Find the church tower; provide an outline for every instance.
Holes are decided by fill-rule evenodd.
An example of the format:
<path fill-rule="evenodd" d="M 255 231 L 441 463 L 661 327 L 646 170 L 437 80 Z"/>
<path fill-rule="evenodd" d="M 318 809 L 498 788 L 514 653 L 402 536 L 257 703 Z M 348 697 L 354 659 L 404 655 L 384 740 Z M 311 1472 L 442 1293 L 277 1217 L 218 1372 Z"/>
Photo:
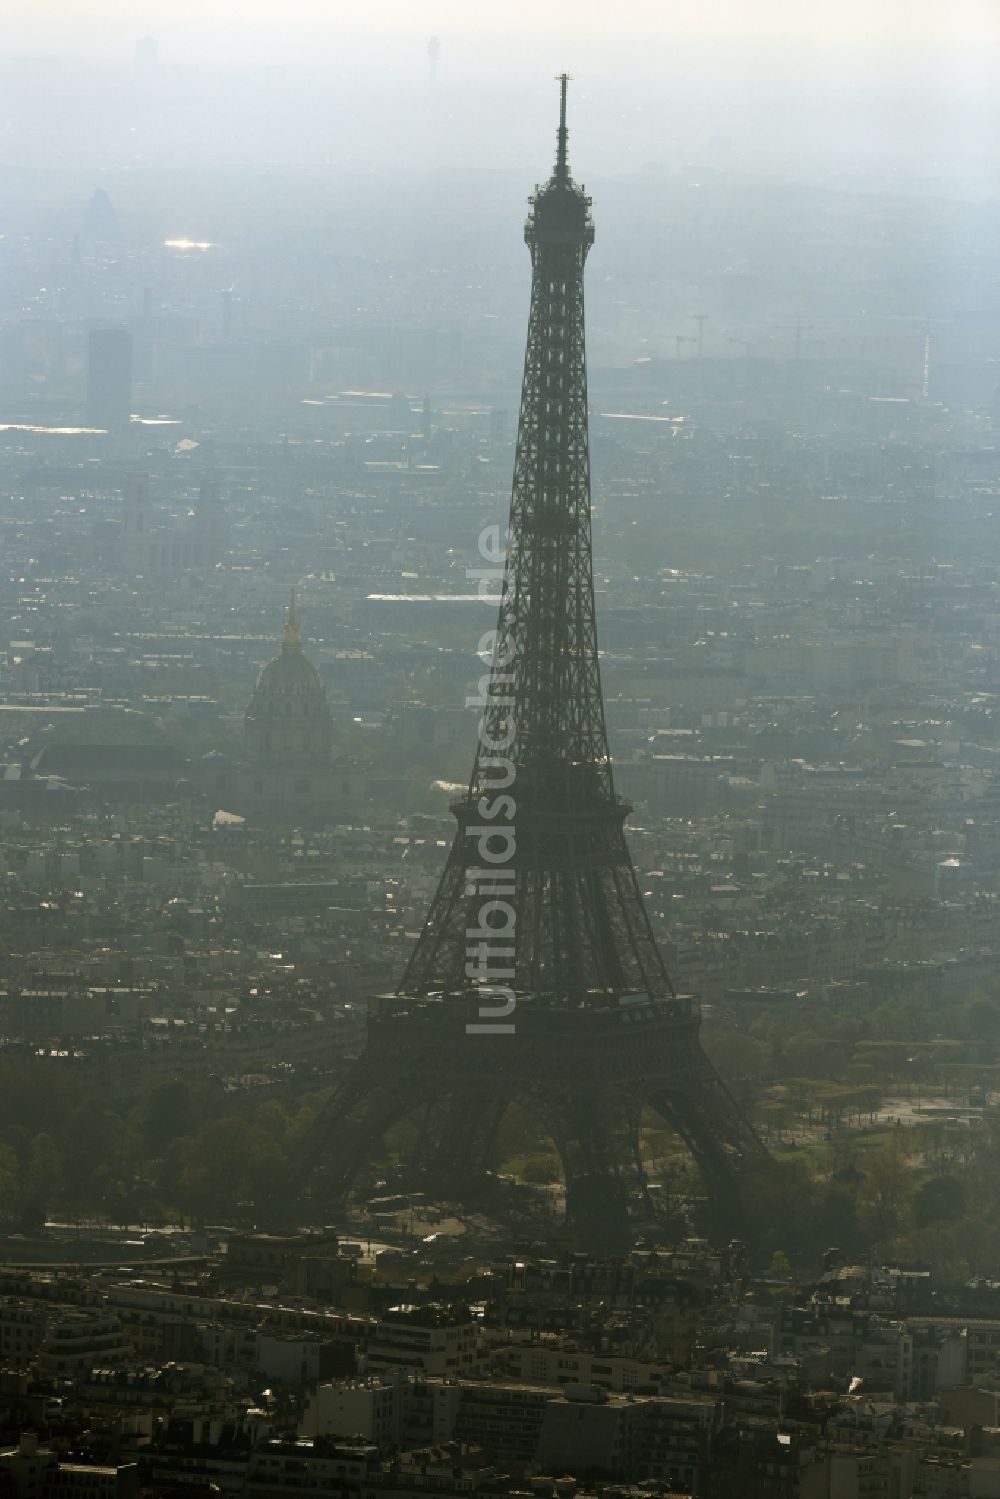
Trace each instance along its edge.
<path fill-rule="evenodd" d="M 273 823 L 307 829 L 348 820 L 367 799 L 367 778 L 361 766 L 335 753 L 332 716 L 321 677 L 303 651 L 303 637 L 293 588 L 282 634 L 280 652 L 260 670 L 244 720 L 244 752 L 236 761 L 216 752 L 205 756 L 201 768 L 202 786 L 218 809 L 237 814 L 256 824 Z"/>

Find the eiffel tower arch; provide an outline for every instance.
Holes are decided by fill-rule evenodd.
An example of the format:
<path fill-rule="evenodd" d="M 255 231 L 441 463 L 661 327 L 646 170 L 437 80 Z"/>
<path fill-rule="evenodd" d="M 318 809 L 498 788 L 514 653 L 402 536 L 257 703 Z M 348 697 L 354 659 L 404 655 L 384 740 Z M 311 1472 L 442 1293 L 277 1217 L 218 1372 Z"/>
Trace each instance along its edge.
<path fill-rule="evenodd" d="M 718 1201 L 734 1200 L 740 1171 L 765 1150 L 700 1045 L 698 1003 L 674 991 L 650 926 L 624 832 L 630 805 L 615 792 L 601 686 L 593 579 L 583 269 L 594 235 L 589 198 L 569 175 L 566 76 L 562 76 L 555 168 L 533 196 L 524 236 L 532 257 L 532 289 L 503 584 L 473 768 L 466 795 L 453 806 L 458 828 L 436 893 L 396 993 L 371 1000 L 367 1048 L 318 1119 L 302 1167 L 317 1169 L 324 1196 L 344 1196 L 357 1170 L 390 1127 L 414 1112 L 423 1120 L 418 1151 L 457 1197 L 488 1168 L 497 1128 L 512 1103 L 534 1112 L 555 1143 L 565 1175 L 567 1216 L 579 1244 L 606 1247 L 626 1236 L 629 1197 L 643 1180 L 638 1143 L 641 1111 L 651 1107 L 683 1138 Z"/>

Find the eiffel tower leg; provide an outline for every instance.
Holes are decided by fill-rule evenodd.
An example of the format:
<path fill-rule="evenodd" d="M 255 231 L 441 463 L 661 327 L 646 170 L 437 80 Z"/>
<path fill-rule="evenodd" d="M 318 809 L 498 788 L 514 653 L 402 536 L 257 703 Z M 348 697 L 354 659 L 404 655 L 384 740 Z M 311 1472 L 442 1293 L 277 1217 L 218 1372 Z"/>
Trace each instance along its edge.
<path fill-rule="evenodd" d="M 636 1185 L 647 1210 L 651 1211 L 652 1207 L 649 1196 L 647 1174 L 643 1160 L 641 1140 L 642 1105 L 630 1099 L 625 1111 L 626 1119 L 626 1135 L 628 1148 L 632 1163 Z"/>
<path fill-rule="evenodd" d="M 740 1174 L 746 1166 L 767 1159 L 766 1152 L 725 1086 L 706 1060 L 705 1069 L 692 1068 L 683 1081 L 655 1090 L 647 1101 L 684 1140 L 710 1190 L 714 1231 L 732 1233 L 741 1232 L 743 1224 L 740 1185 Z"/>
<path fill-rule="evenodd" d="M 321 1196 L 337 1202 L 345 1197 L 355 1175 L 390 1128 L 420 1106 L 433 1104 L 435 1081 L 423 1074 L 387 1075 L 384 1068 L 362 1059 L 314 1121 L 297 1166 L 300 1179 L 316 1167 Z"/>
<path fill-rule="evenodd" d="M 631 1236 L 628 1220 L 628 1189 L 614 1152 L 612 1120 L 605 1102 L 597 1097 L 567 1093 L 550 1099 L 542 1110 L 542 1116 L 555 1143 L 563 1166 L 566 1196 L 566 1217 L 574 1240 L 582 1248 L 609 1253 L 626 1247 Z"/>
<path fill-rule="evenodd" d="M 507 1096 L 471 1085 L 456 1090 L 451 1094 L 446 1112 L 440 1120 L 433 1166 L 434 1173 L 447 1195 L 461 1196 L 467 1190 L 481 1184 L 492 1162 L 497 1132 L 509 1101 Z"/>
<path fill-rule="evenodd" d="M 444 1097 L 439 1095 L 428 1100 L 420 1112 L 420 1125 L 413 1152 L 414 1165 L 424 1169 L 432 1169 L 439 1155 L 440 1143 L 444 1133 L 448 1102 Z"/>

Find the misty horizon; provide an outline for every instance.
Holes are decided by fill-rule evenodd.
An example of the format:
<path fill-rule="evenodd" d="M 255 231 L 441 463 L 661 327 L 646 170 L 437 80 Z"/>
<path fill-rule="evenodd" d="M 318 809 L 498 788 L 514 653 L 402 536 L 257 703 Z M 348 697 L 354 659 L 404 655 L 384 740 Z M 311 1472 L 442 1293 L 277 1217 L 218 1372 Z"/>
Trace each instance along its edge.
<path fill-rule="evenodd" d="M 322 21 L 309 5 L 283 7 L 281 28 L 267 27 L 268 5 L 223 22 L 215 5 L 198 24 L 180 8 L 75 6 L 26 7 L 7 16 L 0 54 L 8 99 L 0 164 L 108 172 L 183 165 L 190 152 L 205 166 L 423 173 L 438 166 L 541 173 L 539 151 L 551 110 L 551 77 L 565 68 L 575 77 L 571 127 L 577 173 L 589 177 L 690 163 L 803 177 L 822 171 L 873 188 L 888 186 L 974 196 L 987 195 L 1000 165 L 1000 107 L 993 82 L 1000 59 L 1000 28 L 978 4 L 950 8 L 947 27 L 931 5 L 901 8 L 885 0 L 868 12 L 842 8 L 805 26 L 784 6 L 750 8 L 757 24 L 734 36 L 726 25 L 745 11 L 732 4 L 701 12 L 700 27 L 684 9 L 629 6 L 613 27 L 597 6 L 580 13 L 507 9 L 504 19 L 472 29 L 461 8 L 441 7 L 418 26 L 409 7 L 342 8 Z M 155 67 L 135 72 L 134 43 L 149 34 L 159 47 Z M 432 35 L 439 48 L 433 68 L 427 53 Z"/>

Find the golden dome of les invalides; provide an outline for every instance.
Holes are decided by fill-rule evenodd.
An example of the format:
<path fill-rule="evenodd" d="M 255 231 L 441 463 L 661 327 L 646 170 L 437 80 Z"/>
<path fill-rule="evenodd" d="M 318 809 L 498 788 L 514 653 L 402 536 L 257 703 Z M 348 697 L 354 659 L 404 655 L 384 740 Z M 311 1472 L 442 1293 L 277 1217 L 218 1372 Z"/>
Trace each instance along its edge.
<path fill-rule="evenodd" d="M 281 653 L 261 669 L 245 718 L 245 746 L 248 756 L 258 764 L 276 769 L 311 766 L 324 769 L 330 765 L 332 743 L 331 718 L 324 686 L 318 672 L 303 652 L 302 634 L 293 592 L 282 636 Z"/>

